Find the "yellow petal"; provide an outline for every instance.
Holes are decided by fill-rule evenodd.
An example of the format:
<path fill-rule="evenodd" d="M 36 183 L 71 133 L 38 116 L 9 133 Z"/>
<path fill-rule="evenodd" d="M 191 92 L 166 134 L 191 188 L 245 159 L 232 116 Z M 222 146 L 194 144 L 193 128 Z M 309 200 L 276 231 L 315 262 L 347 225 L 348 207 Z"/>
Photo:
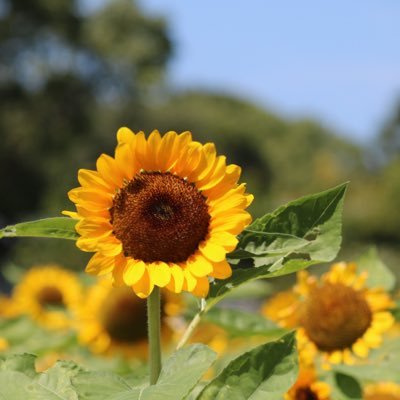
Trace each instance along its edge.
<path fill-rule="evenodd" d="M 114 159 L 108 155 L 103 154 L 97 159 L 96 166 L 98 171 L 103 180 L 110 184 L 114 188 L 118 188 L 122 186 L 123 180 L 123 176 L 121 172 L 118 168 L 116 163 Z"/>
<path fill-rule="evenodd" d="M 170 266 L 171 278 L 170 282 L 167 286 L 167 288 L 171 291 L 175 293 L 179 293 L 182 291 L 184 282 L 184 274 L 182 268 L 177 265 L 173 264 L 175 265 Z"/>
<path fill-rule="evenodd" d="M 199 173 L 197 179 L 199 181 L 203 181 L 204 178 L 209 175 L 215 164 L 216 156 L 216 149 L 214 144 L 212 143 L 206 143 L 203 147 L 203 152 L 205 156 L 207 163 L 207 167 L 205 167 L 203 171 L 199 171 Z"/>
<path fill-rule="evenodd" d="M 207 277 L 202 277 L 204 278 L 199 278 L 198 277 L 196 286 L 192 292 L 195 296 L 200 297 L 206 297 L 209 291 L 209 281 Z"/>
<path fill-rule="evenodd" d="M 121 127 L 117 132 L 117 140 L 119 144 L 129 144 L 133 142 L 135 137 L 135 135 L 129 128 L 125 127 Z"/>
<path fill-rule="evenodd" d="M 204 240 L 206 241 L 201 242 L 199 246 L 199 249 L 204 256 L 208 259 L 215 262 L 219 262 L 224 260 L 226 256 L 226 251 L 223 247 L 216 244 L 215 244 L 209 240 Z"/>
<path fill-rule="evenodd" d="M 212 232 L 211 231 L 209 240 L 214 243 L 225 248 L 225 250 L 229 251 L 229 252 L 234 250 L 237 246 L 238 240 L 236 236 L 227 232 L 221 231 L 217 232 Z"/>
<path fill-rule="evenodd" d="M 154 262 L 146 266 L 149 273 L 150 278 L 153 284 L 160 287 L 164 287 L 170 282 L 171 278 L 171 274 L 169 266 L 164 262 Z"/>
<path fill-rule="evenodd" d="M 340 351 L 335 351 L 331 353 L 330 353 L 328 357 L 330 362 L 334 364 L 338 364 L 342 362 L 343 357 L 342 356 L 342 352 Z"/>
<path fill-rule="evenodd" d="M 137 296 L 141 298 L 146 298 L 150 295 L 154 288 L 154 284 L 150 279 L 148 271 L 146 270 L 143 275 L 142 277 L 136 284 L 132 285 L 132 287 Z"/>
<path fill-rule="evenodd" d="M 352 346 L 352 351 L 358 356 L 362 358 L 366 358 L 367 357 L 369 353 L 369 349 L 363 339 L 358 339 Z"/>
<path fill-rule="evenodd" d="M 118 167 L 122 174 L 124 179 L 128 180 L 132 179 L 134 175 L 138 172 L 138 167 L 134 157 L 134 151 L 131 145 L 126 143 L 118 145 L 115 151 L 115 160 Z"/>
<path fill-rule="evenodd" d="M 197 283 L 197 281 L 193 276 L 187 269 L 183 269 L 184 279 L 183 291 L 184 290 L 190 292 L 192 292 L 194 289 Z"/>
<path fill-rule="evenodd" d="M 146 269 L 145 263 L 144 262 L 140 260 L 128 259 L 128 260 L 124 269 L 123 274 L 123 280 L 127 286 L 132 286 L 135 284 L 142 278 L 144 273 Z"/>
<path fill-rule="evenodd" d="M 84 169 L 79 169 L 78 174 L 78 180 L 82 187 L 97 189 L 109 191 L 110 190 L 112 190 L 112 187 L 101 177 L 97 171 L 95 171 Z"/>
<path fill-rule="evenodd" d="M 225 218 L 218 218 L 212 219 L 210 223 L 210 227 L 211 231 L 216 232 L 223 231 L 231 233 L 235 235 L 240 233 L 244 228 L 250 224 L 251 220 L 251 216 L 247 212 L 243 211 L 235 215 L 231 215 Z"/>
<path fill-rule="evenodd" d="M 157 156 L 157 160 L 160 171 L 168 171 L 176 159 L 174 156 L 173 148 L 176 143 L 177 133 L 173 131 L 169 131 L 162 137 L 161 142 L 158 149 Z"/>
<path fill-rule="evenodd" d="M 62 214 L 70 217 L 74 219 L 79 219 L 82 217 L 76 212 L 68 211 L 64 210 L 63 212 L 62 210 Z"/>
<path fill-rule="evenodd" d="M 229 278 L 232 274 L 232 270 L 230 265 L 229 264 L 226 260 L 224 260 L 218 263 L 213 263 L 213 272 L 209 275 L 211 276 L 218 279 L 225 279 Z"/>
<path fill-rule="evenodd" d="M 100 275 L 98 276 L 104 275 L 110 273 L 113 269 L 115 265 L 115 261 L 114 257 L 108 257 L 101 255 L 103 254 L 95 253 L 89 261 L 86 267 L 85 271 L 90 274 L 95 275 Z"/>
<path fill-rule="evenodd" d="M 211 273 L 213 271 L 213 267 L 212 263 L 205 258 L 199 254 L 194 256 L 193 257 L 192 259 L 188 261 L 187 266 L 188 269 L 194 277 L 204 277 Z"/>
<path fill-rule="evenodd" d="M 98 251 L 107 256 L 117 256 L 122 253 L 123 249 L 122 248 L 122 244 L 117 240 L 113 241 L 111 241 L 104 243 L 98 243 Z"/>

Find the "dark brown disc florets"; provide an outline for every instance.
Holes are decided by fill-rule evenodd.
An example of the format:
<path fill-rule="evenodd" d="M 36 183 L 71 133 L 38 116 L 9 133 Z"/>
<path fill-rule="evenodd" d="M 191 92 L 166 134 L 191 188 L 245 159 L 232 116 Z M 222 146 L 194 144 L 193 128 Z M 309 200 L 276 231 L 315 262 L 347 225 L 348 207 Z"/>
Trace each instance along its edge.
<path fill-rule="evenodd" d="M 194 185 L 179 177 L 167 172 L 143 172 L 138 174 L 116 194 L 110 211 L 114 234 L 122 243 L 125 255 L 147 262 L 163 261 L 168 262 L 184 262 L 197 250 L 198 246 L 207 236 L 210 218 L 205 198 Z"/>
<path fill-rule="evenodd" d="M 370 326 L 372 319 L 372 313 L 370 308 L 362 293 L 352 288 L 340 283 L 326 283 L 311 290 L 310 295 L 304 306 L 301 322 L 308 336 L 315 344 L 319 350 L 330 352 L 351 347 L 365 332 Z"/>
<path fill-rule="evenodd" d="M 64 306 L 63 295 L 59 289 L 55 287 L 49 286 L 45 286 L 38 292 L 37 297 L 38 301 L 41 305 L 45 307 L 50 306 Z"/>
<path fill-rule="evenodd" d="M 140 299 L 134 294 L 130 288 L 127 287 L 113 288 L 109 295 L 105 300 L 100 310 L 102 323 L 105 330 L 113 340 L 125 343 L 134 343 L 146 339 L 147 335 L 147 327 L 146 322 L 147 318 L 146 309 L 146 302 Z"/>

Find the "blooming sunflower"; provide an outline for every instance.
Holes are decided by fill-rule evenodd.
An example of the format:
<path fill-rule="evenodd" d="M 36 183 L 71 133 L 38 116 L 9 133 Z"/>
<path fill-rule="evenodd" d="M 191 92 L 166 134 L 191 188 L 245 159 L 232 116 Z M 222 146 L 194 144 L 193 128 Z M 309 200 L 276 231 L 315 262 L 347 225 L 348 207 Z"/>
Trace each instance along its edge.
<path fill-rule="evenodd" d="M 58 329 L 66 328 L 71 326 L 71 314 L 77 309 L 82 297 L 82 288 L 78 279 L 74 273 L 66 270 L 57 265 L 46 265 L 31 268 L 14 288 L 12 296 L 12 301 L 19 314 L 26 314 L 48 328 Z"/>
<path fill-rule="evenodd" d="M 114 287 L 109 279 L 101 279 L 94 285 L 90 287 L 87 294 L 78 311 L 78 320 L 77 325 L 79 342 L 88 347 L 94 353 L 109 355 L 118 353 L 124 356 L 146 359 L 148 351 L 146 301 L 135 296 L 131 289 L 126 286 Z M 181 305 L 180 301 L 172 292 L 162 291 L 162 339 L 166 345 L 172 341 L 172 330 L 166 321 L 171 309 L 174 314 Z"/>
<path fill-rule="evenodd" d="M 314 368 L 306 367 L 308 368 L 300 368 L 299 375 L 294 385 L 290 388 L 288 392 L 284 394 L 284 400 L 330 400 L 331 390 L 330 386 L 326 383 L 318 380 Z"/>
<path fill-rule="evenodd" d="M 364 400 L 400 400 L 400 385 L 396 384 L 392 382 L 378 382 L 380 383 L 371 384 L 367 385 L 364 390 L 363 397 Z"/>
<path fill-rule="evenodd" d="M 297 338 L 300 357 L 304 363 L 311 363 L 318 353 L 322 353 L 326 361 L 334 364 L 344 362 L 348 364 L 354 363 L 354 357 L 367 358 L 370 349 L 379 347 L 382 341 L 382 334 L 390 329 L 394 322 L 393 317 L 389 310 L 393 305 L 391 298 L 383 289 L 377 288 L 371 289 L 364 286 L 368 274 L 364 273 L 357 274 L 356 263 L 335 263 L 329 271 L 319 279 L 302 270 L 298 275 L 298 282 L 293 291 L 296 295 L 293 306 L 289 306 L 287 302 L 283 302 L 283 310 L 286 311 L 285 319 L 278 310 L 274 313 L 270 312 L 266 315 L 276 320 L 283 326 L 294 327 L 293 321 L 297 321 Z M 264 306 L 264 314 L 269 307 Z"/>
<path fill-rule="evenodd" d="M 86 272 L 96 275 L 112 274 L 115 283 L 130 286 L 139 297 L 147 298 L 155 286 L 165 287 L 177 294 L 184 290 L 202 297 L 207 295 L 209 288 L 209 277 L 224 279 L 231 275 L 231 269 L 226 260 L 226 254 L 235 248 L 238 241 L 236 237 L 252 220 L 245 208 L 252 202 L 253 196 L 245 193 L 245 184 L 237 184 L 241 170 L 234 164 L 227 165 L 225 156 L 217 156 L 215 146 L 210 143 L 203 145 L 192 140 L 190 132 L 179 133 L 169 132 L 161 137 L 158 131 L 153 131 L 146 141 L 143 131 L 136 134 L 126 128 L 121 128 L 117 134 L 118 143 L 114 158 L 103 154 L 97 159 L 97 171 L 82 169 L 77 173 L 81 186 L 70 191 L 68 196 L 76 205 L 77 212 L 64 211 L 64 214 L 80 220 L 75 227 L 80 236 L 76 244 L 81 250 L 95 253 L 87 265 Z"/>

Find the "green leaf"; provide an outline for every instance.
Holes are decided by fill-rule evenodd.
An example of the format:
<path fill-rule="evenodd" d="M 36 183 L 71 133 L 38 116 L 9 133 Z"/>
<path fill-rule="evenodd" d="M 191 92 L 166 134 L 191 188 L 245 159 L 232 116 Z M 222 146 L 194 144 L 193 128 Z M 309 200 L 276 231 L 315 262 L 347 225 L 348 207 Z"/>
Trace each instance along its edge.
<path fill-rule="evenodd" d="M 362 400 L 363 396 L 362 393 L 362 389 L 360 384 L 357 380 L 350 376 L 341 373 L 337 373 L 334 375 L 333 390 L 333 394 L 335 399 L 340 400 Z"/>
<path fill-rule="evenodd" d="M 206 346 L 202 344 L 196 344 L 180 349 L 174 353 L 164 362 L 160 376 L 157 384 L 144 389 L 140 398 L 142 400 L 180 400 L 185 398 L 197 383 L 208 368 L 212 365 L 216 358 L 216 353 Z"/>
<path fill-rule="evenodd" d="M 0 239 L 4 237 L 40 237 L 55 238 L 73 240 L 77 240 L 79 236 L 75 230 L 75 226 L 78 221 L 74 219 L 65 217 L 57 217 L 53 218 L 48 218 L 34 221 L 26 222 L 8 226 L 0 230 Z"/>
<path fill-rule="evenodd" d="M 78 400 L 78 394 L 72 384 L 71 378 L 78 374 L 82 370 L 76 364 L 70 361 L 59 361 L 52 367 L 45 372 L 40 374 L 35 378 L 30 386 L 30 390 L 35 397 L 34 398 L 45 400 Z"/>
<path fill-rule="evenodd" d="M 204 315 L 203 320 L 214 323 L 216 325 L 220 326 L 232 335 L 237 336 L 251 336 L 255 335 L 272 336 L 278 336 L 284 333 L 284 329 L 278 327 L 276 324 L 259 314 L 244 311 L 236 309 L 220 308 L 213 308 Z"/>
<path fill-rule="evenodd" d="M 0 400 L 11 400 L 32 399 L 32 396 L 28 389 L 29 386 L 33 377 L 37 375 L 36 373 L 34 364 L 35 360 L 35 356 L 28 354 L 16 354 L 3 359 L 0 362 Z"/>
<path fill-rule="evenodd" d="M 29 354 L 26 353 L 22 354 L 14 354 L 9 356 L 5 359 L 0 361 L 0 372 L 5 371 L 15 371 L 20 372 L 28 376 L 28 377 L 32 377 L 36 376 L 35 364 L 36 356 Z"/>
<path fill-rule="evenodd" d="M 295 346 L 294 333 L 291 333 L 276 341 L 268 343 L 255 348 L 249 352 L 243 354 L 234 360 L 224 369 L 220 375 L 208 384 L 198 396 L 197 400 L 245 400 L 249 399 L 254 400 L 281 400 L 284 394 L 294 383 L 298 374 L 297 357 Z"/>
<path fill-rule="evenodd" d="M 132 387 L 128 381 L 113 373 L 107 372 L 81 372 L 77 376 L 73 377 L 72 382 L 78 393 L 80 400 L 133 400 L 137 399 L 144 400 L 179 400 L 184 399 L 193 388 L 207 369 L 209 368 L 216 358 L 216 354 L 206 346 L 201 344 L 196 344 L 179 350 L 174 353 L 164 362 L 160 376 L 156 385 L 145 387 L 142 385 L 138 387 Z"/>
<path fill-rule="evenodd" d="M 33 400 L 33 399 L 27 388 L 31 381 L 31 379 L 26 375 L 20 372 L 14 371 L 2 371 L 0 374 L 0 400 L 19 400 L 26 399 Z"/>
<path fill-rule="evenodd" d="M 112 372 L 106 372 L 100 371 L 98 372 L 82 372 L 73 377 L 72 378 L 72 386 L 76 389 L 80 400 L 110 400 L 114 396 L 120 395 L 128 392 L 131 393 L 134 389 L 128 382 L 118 375 Z M 135 398 L 132 394 L 132 400 Z"/>
<path fill-rule="evenodd" d="M 375 288 L 379 287 L 389 291 L 393 290 L 395 286 L 396 282 L 395 277 L 391 270 L 385 265 L 379 257 L 377 251 L 375 247 L 371 247 L 370 249 L 357 260 L 358 272 L 365 271 L 368 273 L 367 284 L 368 287 Z"/>
<path fill-rule="evenodd" d="M 217 280 L 211 285 L 206 310 L 223 298 L 231 290 L 247 281 L 284 275 L 298 271 L 314 264 L 333 260 L 340 249 L 342 224 L 341 219 L 344 195 L 346 191 L 347 184 L 343 184 L 332 189 L 319 193 L 303 197 L 277 209 L 276 211 L 254 221 L 252 225 L 241 235 L 237 249 L 229 255 L 230 260 L 235 264 L 231 278 L 224 280 Z"/>

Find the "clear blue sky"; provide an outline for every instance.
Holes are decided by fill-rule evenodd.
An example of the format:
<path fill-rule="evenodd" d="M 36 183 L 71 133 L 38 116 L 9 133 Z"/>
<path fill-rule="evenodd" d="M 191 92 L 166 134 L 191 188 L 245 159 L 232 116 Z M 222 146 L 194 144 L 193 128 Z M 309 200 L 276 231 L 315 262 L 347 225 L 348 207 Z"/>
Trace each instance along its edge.
<path fill-rule="evenodd" d="M 289 1 L 249 0 L 139 0 L 139 4 L 150 14 L 164 15 L 170 23 L 170 32 L 176 44 L 176 51 L 169 70 L 169 76 L 174 85 L 182 88 L 205 87 L 234 93 L 289 116 L 314 116 L 338 131 L 359 141 L 366 141 L 372 137 L 384 119 L 390 114 L 395 102 L 400 96 L 400 0 L 337 0 L 329 2 L 318 0 Z"/>

